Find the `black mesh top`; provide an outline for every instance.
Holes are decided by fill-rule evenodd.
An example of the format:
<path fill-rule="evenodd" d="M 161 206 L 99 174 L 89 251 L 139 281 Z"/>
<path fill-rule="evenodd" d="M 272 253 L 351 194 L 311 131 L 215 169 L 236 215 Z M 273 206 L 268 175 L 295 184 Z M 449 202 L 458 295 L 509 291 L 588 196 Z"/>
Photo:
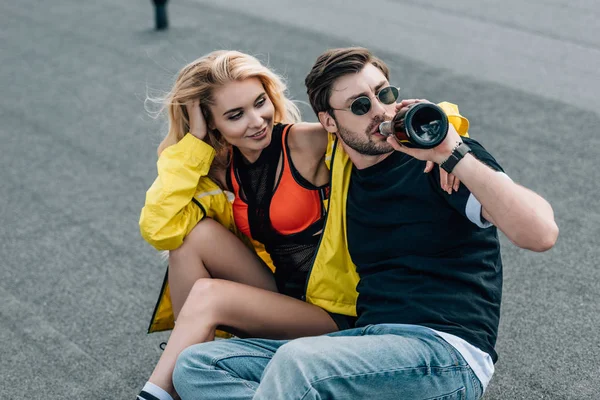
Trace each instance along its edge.
<path fill-rule="evenodd" d="M 275 277 L 278 288 L 280 292 L 300 299 L 303 295 L 306 279 L 320 238 L 318 234 L 323 228 L 325 214 L 323 210 L 319 219 L 303 231 L 289 235 L 284 235 L 276 231 L 271 224 L 269 212 L 273 195 L 282 174 L 278 172 L 278 166 L 283 155 L 284 133 L 291 125 L 276 124 L 273 129 L 272 139 L 268 147 L 264 149 L 258 159 L 252 164 L 248 163 L 239 150 L 234 146 L 231 167 L 234 175 L 240 187 L 239 195 L 248 205 L 248 220 L 252 237 L 265 245 L 266 250 L 270 255 L 276 268 Z M 309 189 L 321 191 L 321 198 L 325 199 L 327 188 L 314 186 L 305 180 L 297 183 Z M 294 169 L 290 158 L 287 159 L 288 163 L 292 171 L 299 175 Z M 229 187 L 234 186 L 229 182 Z M 230 180 L 231 175 L 227 174 Z"/>

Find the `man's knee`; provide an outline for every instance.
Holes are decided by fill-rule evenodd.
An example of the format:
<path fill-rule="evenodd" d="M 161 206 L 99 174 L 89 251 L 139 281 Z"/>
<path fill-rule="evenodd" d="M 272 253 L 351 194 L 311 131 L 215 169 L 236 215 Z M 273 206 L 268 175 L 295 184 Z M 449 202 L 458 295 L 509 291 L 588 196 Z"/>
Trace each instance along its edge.
<path fill-rule="evenodd" d="M 329 370 L 326 366 L 332 353 L 320 351 L 322 339 L 328 339 L 324 337 L 313 337 L 292 340 L 279 348 L 266 368 L 262 376 L 261 383 L 256 393 L 257 397 L 261 399 L 282 398 L 299 398 L 308 390 L 314 391 L 312 388 L 313 382 Z"/>
<path fill-rule="evenodd" d="M 270 364 L 276 368 L 277 365 L 283 366 L 294 369 L 305 369 L 318 364 L 327 358 L 327 353 L 322 343 L 326 337 L 307 337 L 293 340 L 281 346 L 275 354 Z"/>
<path fill-rule="evenodd" d="M 201 353 L 194 350 L 192 346 L 181 352 L 177 359 L 172 378 L 174 387 L 178 393 L 183 393 L 187 392 L 186 385 L 191 382 L 192 378 L 196 379 L 196 375 L 198 371 L 198 367 L 201 363 L 197 356 Z"/>

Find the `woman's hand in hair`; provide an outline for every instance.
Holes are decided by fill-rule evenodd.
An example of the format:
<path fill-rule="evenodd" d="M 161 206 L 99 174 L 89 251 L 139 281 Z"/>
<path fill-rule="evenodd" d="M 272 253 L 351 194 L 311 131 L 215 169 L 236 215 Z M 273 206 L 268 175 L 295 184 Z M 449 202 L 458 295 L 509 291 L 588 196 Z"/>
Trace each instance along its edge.
<path fill-rule="evenodd" d="M 189 117 L 189 132 L 196 137 L 201 140 L 205 138 L 207 134 L 207 124 L 201 108 L 200 103 L 198 99 L 189 101 L 185 104 L 186 110 Z"/>

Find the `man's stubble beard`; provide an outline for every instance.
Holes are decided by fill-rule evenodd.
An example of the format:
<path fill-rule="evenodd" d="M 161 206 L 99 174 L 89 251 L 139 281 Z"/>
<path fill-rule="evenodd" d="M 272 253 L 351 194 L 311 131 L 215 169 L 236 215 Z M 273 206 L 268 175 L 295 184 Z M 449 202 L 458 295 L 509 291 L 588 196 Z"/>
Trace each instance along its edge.
<path fill-rule="evenodd" d="M 363 134 L 354 132 L 340 125 L 337 121 L 339 135 L 344 143 L 359 154 L 370 156 L 375 156 L 389 153 L 394 150 L 391 145 L 385 141 L 379 141 L 377 142 L 373 141 L 373 135 L 370 134 L 374 127 L 385 120 L 383 119 L 374 121 Z"/>

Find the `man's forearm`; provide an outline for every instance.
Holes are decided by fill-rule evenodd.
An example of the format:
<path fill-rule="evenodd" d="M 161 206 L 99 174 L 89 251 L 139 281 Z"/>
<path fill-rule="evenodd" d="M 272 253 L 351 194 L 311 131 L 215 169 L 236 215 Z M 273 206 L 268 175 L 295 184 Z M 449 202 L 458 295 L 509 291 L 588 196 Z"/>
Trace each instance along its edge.
<path fill-rule="evenodd" d="M 556 241 L 558 234 L 558 228 L 554 220 L 554 213 L 549 203 L 540 196 L 528 189 L 516 184 L 501 174 L 493 170 L 478 160 L 472 154 L 467 154 L 456 166 L 452 172 L 466 186 L 482 205 L 482 216 L 496 226 L 517 246 L 539 252 L 549 250 Z"/>

